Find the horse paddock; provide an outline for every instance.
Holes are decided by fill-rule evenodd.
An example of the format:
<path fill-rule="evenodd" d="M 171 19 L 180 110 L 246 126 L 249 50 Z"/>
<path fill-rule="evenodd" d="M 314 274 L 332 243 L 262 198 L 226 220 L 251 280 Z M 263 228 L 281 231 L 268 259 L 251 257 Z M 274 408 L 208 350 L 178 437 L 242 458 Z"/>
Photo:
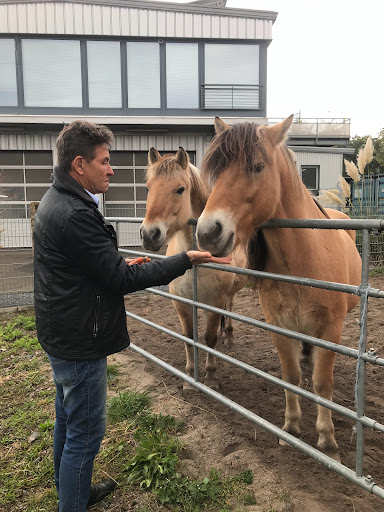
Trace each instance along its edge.
<path fill-rule="evenodd" d="M 288 446 L 280 446 L 276 438 L 218 402 L 197 391 L 182 389 L 182 381 L 131 350 L 127 350 L 109 359 L 122 365 L 130 386 L 139 391 L 148 390 L 151 394 L 156 412 L 173 415 L 185 421 L 185 427 L 180 439 L 185 445 L 182 463 L 184 472 L 193 478 L 206 476 L 212 467 L 219 469 L 226 475 L 232 475 L 249 468 L 254 472 L 254 482 L 250 487 L 257 504 L 246 507 L 248 512 L 335 512 L 359 511 L 364 512 L 378 512 L 384 509 L 383 501 L 325 468 L 309 457 Z M 229 398 L 278 426 L 283 425 L 285 402 L 283 390 L 223 361 L 218 361 L 217 376 L 220 382 L 220 392 Z M 234 321 L 234 344 L 228 347 L 220 340 L 217 348 L 227 354 L 280 378 L 280 365 L 277 353 L 268 332 Z M 132 319 L 128 319 L 128 326 L 132 342 L 182 371 L 185 365 L 184 346 L 181 342 Z M 146 292 L 125 297 L 127 310 L 177 332 L 181 332 L 178 318 L 170 300 Z M 335 368 L 335 386 L 334 401 L 346 407 L 354 408 L 354 396 L 356 360 L 337 354 Z M 384 439 L 379 433 L 366 429 L 364 468 L 364 476 L 370 474 L 377 485 L 384 486 Z M 366 415 L 381 421 L 384 409 L 383 386 L 383 368 L 367 364 Z M 342 462 L 354 470 L 356 434 L 352 421 L 334 412 L 335 433 L 340 449 Z M 382 299 L 369 299 L 368 324 L 368 347 L 374 347 L 381 358 L 384 352 L 384 320 Z M 264 319 L 259 306 L 255 307 L 254 292 L 245 287 L 236 297 L 234 311 L 259 320 Z M 317 435 L 314 427 L 317 412 L 315 404 L 301 399 L 303 412 L 302 439 L 315 447 Z M 359 305 L 347 316 L 341 343 L 357 349 L 359 336 Z M 302 387 L 311 389 L 311 365 L 309 360 L 302 359 Z M 370 278 L 370 285 L 384 290 L 384 276 Z M 204 331 L 204 317 L 199 315 L 199 333 L 201 338 Z M 203 378 L 205 356 L 200 354 L 200 374 Z"/>

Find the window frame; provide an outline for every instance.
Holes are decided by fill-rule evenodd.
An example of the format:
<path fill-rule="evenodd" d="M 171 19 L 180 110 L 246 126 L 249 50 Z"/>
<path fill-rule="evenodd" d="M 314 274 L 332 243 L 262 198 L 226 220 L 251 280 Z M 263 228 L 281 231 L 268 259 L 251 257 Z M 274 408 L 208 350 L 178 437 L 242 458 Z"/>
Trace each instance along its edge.
<path fill-rule="evenodd" d="M 302 164 L 300 168 L 300 175 L 303 182 L 306 188 L 311 192 L 318 194 L 320 185 L 320 165 L 316 164 Z M 315 169 L 316 187 L 317 188 L 308 188 L 303 179 L 303 170 L 307 170 L 305 169 Z"/>
<path fill-rule="evenodd" d="M 219 41 L 223 46 L 227 44 L 246 44 L 259 46 L 259 86 L 262 92 L 262 97 L 258 109 L 230 109 L 206 108 L 202 109 L 201 96 L 205 83 L 204 71 L 205 67 L 205 45 L 215 41 L 205 39 L 177 38 L 166 38 L 162 40 L 155 38 L 118 38 L 93 36 L 59 36 L 30 34 L 3 38 L 15 40 L 16 56 L 16 70 L 18 101 L 18 106 L 0 107 L 0 113 L 24 114 L 89 115 L 128 116 L 151 115 L 173 116 L 187 115 L 228 115 L 228 111 L 245 117 L 254 115 L 262 116 L 266 115 L 265 95 L 263 91 L 266 85 L 267 59 L 267 43 L 263 41 Z M 80 41 L 82 107 L 25 107 L 24 92 L 22 42 L 25 39 Z M 89 107 L 88 73 L 87 62 L 87 41 L 120 42 L 121 78 L 121 84 L 122 108 L 103 108 Z M 160 108 L 128 108 L 127 49 L 126 42 L 140 42 L 144 43 L 153 42 L 159 44 L 160 62 Z M 198 45 L 198 94 L 199 100 L 197 108 L 167 108 L 166 60 L 166 43 L 193 43 Z"/>

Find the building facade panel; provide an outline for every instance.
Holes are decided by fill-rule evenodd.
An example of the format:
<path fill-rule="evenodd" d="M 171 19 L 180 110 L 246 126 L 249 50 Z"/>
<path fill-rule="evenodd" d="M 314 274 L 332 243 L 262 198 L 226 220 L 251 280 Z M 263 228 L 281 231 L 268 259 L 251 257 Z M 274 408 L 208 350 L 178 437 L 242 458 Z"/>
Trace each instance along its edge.
<path fill-rule="evenodd" d="M 209 14 L 200 14 L 155 10 L 127 8 L 114 6 L 105 6 L 65 2 L 66 3 L 35 3 L 0 5 L 0 34 L 22 33 L 29 34 L 74 35 L 125 36 L 199 38 L 232 39 L 272 39 L 272 21 L 248 18 L 220 16 Z"/>
<path fill-rule="evenodd" d="M 343 153 L 331 153 L 321 152 L 321 153 L 301 151 L 295 151 L 297 158 L 296 166 L 300 174 L 302 166 L 318 166 L 319 170 L 319 179 L 318 188 L 326 190 L 338 188 L 338 182 L 339 178 L 342 174 L 343 166 Z"/>

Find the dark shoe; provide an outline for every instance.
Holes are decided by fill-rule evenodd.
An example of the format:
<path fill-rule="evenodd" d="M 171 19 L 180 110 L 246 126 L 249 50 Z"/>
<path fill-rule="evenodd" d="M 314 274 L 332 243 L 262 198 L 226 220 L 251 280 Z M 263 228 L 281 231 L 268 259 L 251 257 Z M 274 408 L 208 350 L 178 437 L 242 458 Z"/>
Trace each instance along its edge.
<path fill-rule="evenodd" d="M 117 486 L 117 484 L 113 479 L 109 479 L 109 480 L 101 482 L 97 484 L 91 486 L 90 494 L 88 502 L 88 506 L 98 503 L 102 500 L 108 495 L 114 491 Z"/>

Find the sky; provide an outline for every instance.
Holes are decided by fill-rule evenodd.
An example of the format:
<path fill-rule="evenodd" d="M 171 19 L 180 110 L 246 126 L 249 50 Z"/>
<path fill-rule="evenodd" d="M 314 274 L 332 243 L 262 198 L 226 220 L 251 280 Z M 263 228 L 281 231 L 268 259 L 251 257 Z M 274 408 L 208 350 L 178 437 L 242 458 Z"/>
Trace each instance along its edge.
<path fill-rule="evenodd" d="M 384 0 L 227 0 L 227 6 L 273 11 L 279 12 L 272 30 L 272 41 L 268 48 L 267 99 L 267 117 L 286 117 L 291 114 L 300 114 L 302 118 L 351 118 L 351 136 L 368 134 L 376 137 L 384 125 Z"/>
<path fill-rule="evenodd" d="M 303 118 L 351 118 L 351 136 L 368 134 L 375 137 L 384 126 L 384 0 L 227 0 L 227 7 L 249 8 L 258 10 L 275 11 L 278 15 L 272 30 L 272 41 L 268 48 L 267 99 L 267 117 L 272 118 L 287 118 L 291 113 L 298 114 Z"/>

